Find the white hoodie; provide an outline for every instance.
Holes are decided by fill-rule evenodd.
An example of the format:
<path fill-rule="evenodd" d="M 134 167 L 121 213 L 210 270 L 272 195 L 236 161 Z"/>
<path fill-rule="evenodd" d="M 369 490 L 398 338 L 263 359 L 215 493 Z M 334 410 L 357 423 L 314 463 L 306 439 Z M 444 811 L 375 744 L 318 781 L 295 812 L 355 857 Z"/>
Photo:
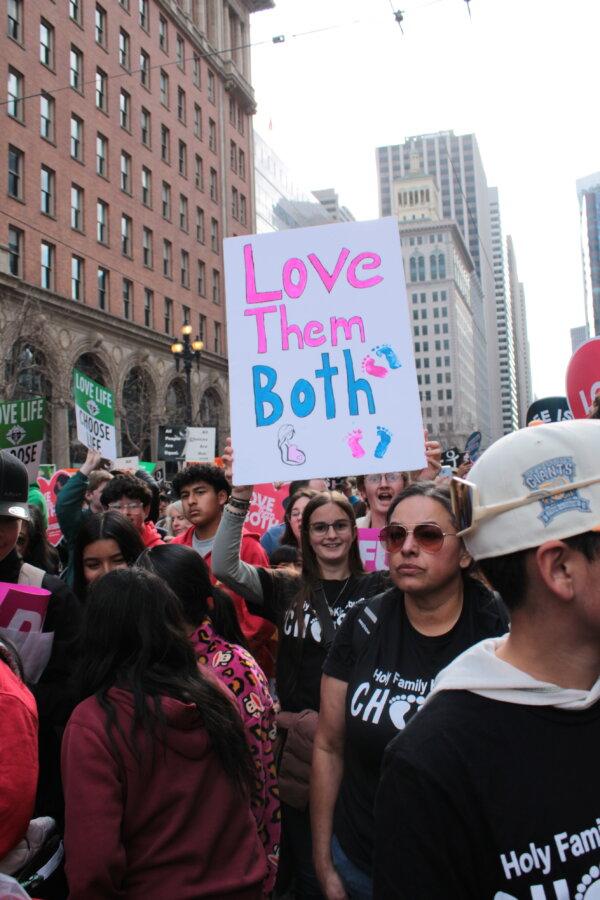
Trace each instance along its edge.
<path fill-rule="evenodd" d="M 485 639 L 464 652 L 438 674 L 434 686 L 427 699 L 427 704 L 437 694 L 445 690 L 466 690 L 487 698 L 509 703 L 536 706 L 551 706 L 566 710 L 584 710 L 600 700 L 600 677 L 589 691 L 562 688 L 554 684 L 539 681 L 496 656 L 496 649 L 506 640 L 506 637 Z"/>

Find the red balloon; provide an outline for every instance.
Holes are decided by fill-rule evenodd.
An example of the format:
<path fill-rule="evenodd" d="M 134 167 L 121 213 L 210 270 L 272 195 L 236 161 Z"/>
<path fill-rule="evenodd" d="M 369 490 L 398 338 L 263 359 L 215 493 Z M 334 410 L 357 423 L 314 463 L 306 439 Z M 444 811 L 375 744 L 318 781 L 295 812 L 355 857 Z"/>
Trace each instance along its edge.
<path fill-rule="evenodd" d="M 600 391 L 600 337 L 594 337 L 584 343 L 576 350 L 569 363 L 566 376 L 566 392 L 571 410 L 575 419 L 587 418 L 595 397 Z"/>

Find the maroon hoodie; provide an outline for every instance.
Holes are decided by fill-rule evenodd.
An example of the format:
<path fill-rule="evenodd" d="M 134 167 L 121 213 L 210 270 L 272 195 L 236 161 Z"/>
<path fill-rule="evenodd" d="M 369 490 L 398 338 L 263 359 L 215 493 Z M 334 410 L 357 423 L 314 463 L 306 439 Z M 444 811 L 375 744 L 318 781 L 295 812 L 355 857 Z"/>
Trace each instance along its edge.
<path fill-rule="evenodd" d="M 267 870 L 266 859 L 249 802 L 236 794 L 217 757 L 195 707 L 167 697 L 161 698 L 167 721 L 166 742 L 154 741 L 155 757 L 152 769 L 150 741 L 140 729 L 137 734 L 143 762 L 138 763 L 128 742 L 116 728 L 111 733 L 123 761 L 122 769 L 106 731 L 106 715 L 95 698 L 86 699 L 74 711 L 65 730 L 62 749 L 62 767 L 66 806 L 65 847 L 70 900 L 105 900 L 123 898 L 130 900 L 201 900 L 258 900 Z M 133 714 L 133 697 L 129 692 L 114 688 L 108 692 L 121 730 L 129 739 Z"/>

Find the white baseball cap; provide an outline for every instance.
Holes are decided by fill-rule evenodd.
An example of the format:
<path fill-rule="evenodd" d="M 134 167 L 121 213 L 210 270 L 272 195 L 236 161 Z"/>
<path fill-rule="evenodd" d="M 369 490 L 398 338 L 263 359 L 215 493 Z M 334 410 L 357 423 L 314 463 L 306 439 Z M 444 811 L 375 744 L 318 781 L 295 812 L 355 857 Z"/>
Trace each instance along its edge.
<path fill-rule="evenodd" d="M 458 525 L 469 553 L 476 560 L 496 557 L 536 547 L 549 540 L 562 539 L 594 530 L 600 531 L 600 420 L 585 420 L 567 421 L 518 430 L 500 439 L 483 454 L 468 474 L 468 481 L 454 480 L 453 495 Z"/>

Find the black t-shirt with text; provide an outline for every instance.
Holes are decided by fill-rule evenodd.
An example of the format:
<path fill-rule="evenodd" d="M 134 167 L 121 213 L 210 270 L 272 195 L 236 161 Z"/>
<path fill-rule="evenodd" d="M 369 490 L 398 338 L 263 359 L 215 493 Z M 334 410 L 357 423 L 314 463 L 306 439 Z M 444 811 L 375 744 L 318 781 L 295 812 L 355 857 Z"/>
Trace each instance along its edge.
<path fill-rule="evenodd" d="M 374 805 L 383 754 L 387 745 L 421 709 L 438 673 L 462 652 L 482 639 L 507 633 L 507 620 L 505 614 L 493 596 L 480 582 L 465 577 L 464 606 L 455 625 L 445 634 L 432 637 L 423 635 L 412 626 L 407 616 L 402 592 L 393 587 L 379 598 L 354 607 L 347 615 L 336 636 L 323 668 L 324 674 L 349 683 L 346 697 L 344 771 L 334 815 L 334 832 L 347 856 L 366 872 L 371 870 L 373 853 Z"/>
<path fill-rule="evenodd" d="M 312 600 L 304 602 L 302 635 L 299 639 L 299 625 L 297 620 L 296 601 L 303 583 L 302 576 L 283 571 L 257 568 L 263 592 L 263 604 L 256 604 L 246 600 L 249 610 L 276 624 L 279 630 L 279 643 L 276 666 L 277 690 L 282 709 L 291 712 L 299 712 L 305 709 L 319 710 L 322 667 L 329 648 L 323 638 L 323 629 Z M 389 582 L 387 571 L 355 575 L 345 580 L 325 580 L 321 582 L 335 628 L 341 624 L 348 610 L 362 600 L 373 596 L 383 590 Z"/>
<path fill-rule="evenodd" d="M 597 900 L 600 896 L 600 702 L 586 710 L 577 711 L 521 705 L 484 698 L 466 691 L 444 691 L 434 698 L 409 727 L 392 742 L 386 753 L 376 805 L 375 896 L 378 900 Z"/>

